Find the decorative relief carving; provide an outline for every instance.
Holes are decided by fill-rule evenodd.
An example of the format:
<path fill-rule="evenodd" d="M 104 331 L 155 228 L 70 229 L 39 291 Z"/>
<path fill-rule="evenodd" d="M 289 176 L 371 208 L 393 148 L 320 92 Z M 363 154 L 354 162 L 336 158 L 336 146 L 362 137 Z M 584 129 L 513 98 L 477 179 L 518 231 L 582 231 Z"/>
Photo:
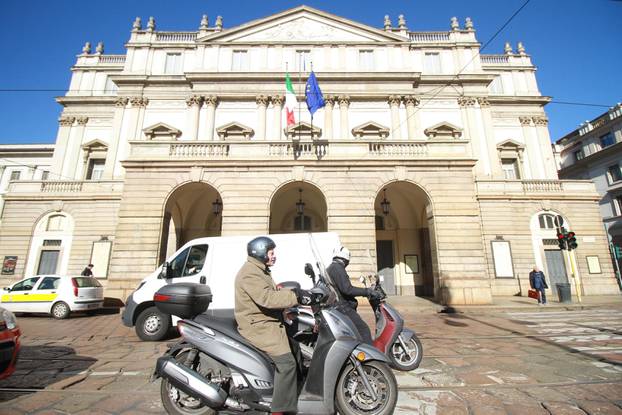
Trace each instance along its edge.
<path fill-rule="evenodd" d="M 520 116 L 519 119 L 520 124 L 523 126 L 527 126 L 531 125 L 531 122 L 532 118 L 527 116 Z"/>
<path fill-rule="evenodd" d="M 340 106 L 349 106 L 350 102 L 350 97 L 346 95 L 342 95 L 338 97 L 338 102 Z"/>
<path fill-rule="evenodd" d="M 216 106 L 218 102 L 218 97 L 214 95 L 209 95 L 211 96 L 206 96 L 205 95 L 204 100 L 207 106 Z"/>
<path fill-rule="evenodd" d="M 130 100 L 132 107 L 138 107 L 143 108 L 147 106 L 149 100 L 145 97 L 131 97 Z"/>
<path fill-rule="evenodd" d="M 395 105 L 399 106 L 399 105 L 401 101 L 401 97 L 397 95 L 390 95 L 388 98 L 388 102 L 390 106 L 394 106 Z"/>
<path fill-rule="evenodd" d="M 284 97 L 280 95 L 276 95 L 271 97 L 271 101 L 273 105 L 277 107 L 281 107 L 284 101 Z"/>
<path fill-rule="evenodd" d="M 115 104 L 113 104 L 117 107 L 125 107 L 129 101 L 129 98 L 125 97 L 120 97 L 115 100 Z"/>
<path fill-rule="evenodd" d="M 419 105 L 420 101 L 421 100 L 417 99 L 414 95 L 408 95 L 404 97 L 404 102 L 406 106 L 415 106 Z"/>
<path fill-rule="evenodd" d="M 474 97 L 461 96 L 457 98 L 458 105 L 461 107 L 467 107 L 474 106 L 477 101 Z"/>
<path fill-rule="evenodd" d="M 203 97 L 199 95 L 192 95 L 186 99 L 186 103 L 188 107 L 197 106 L 201 106 L 203 102 Z"/>
<path fill-rule="evenodd" d="M 267 96 L 263 95 L 260 95 L 256 96 L 256 104 L 259 106 L 267 106 L 269 100 Z"/>
<path fill-rule="evenodd" d="M 534 123 L 534 125 L 539 126 L 547 126 L 548 124 L 548 118 L 543 116 L 534 116 L 536 117 L 532 117 L 532 119 Z"/>
<path fill-rule="evenodd" d="M 477 100 L 478 104 L 479 102 L 480 107 L 490 107 L 490 104 L 487 97 L 478 97 Z"/>
<path fill-rule="evenodd" d="M 63 116 L 59 118 L 59 122 L 60 126 L 72 126 L 75 120 L 75 117 L 67 116 Z"/>
<path fill-rule="evenodd" d="M 83 126 L 86 125 L 89 119 L 88 117 L 84 116 L 80 117 L 76 117 L 76 121 L 79 126 Z"/>

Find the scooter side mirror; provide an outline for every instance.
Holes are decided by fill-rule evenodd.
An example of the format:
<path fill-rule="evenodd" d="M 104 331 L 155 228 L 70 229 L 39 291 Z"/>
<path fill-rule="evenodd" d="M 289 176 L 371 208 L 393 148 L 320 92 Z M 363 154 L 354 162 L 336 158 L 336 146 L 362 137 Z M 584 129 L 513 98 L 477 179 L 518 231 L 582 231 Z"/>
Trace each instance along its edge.
<path fill-rule="evenodd" d="M 164 262 L 160 273 L 157 278 L 160 279 L 164 279 L 168 278 L 170 270 L 170 265 L 168 262 Z"/>
<path fill-rule="evenodd" d="M 384 276 L 380 275 L 378 278 L 379 282 L 383 283 L 384 281 Z"/>
<path fill-rule="evenodd" d="M 305 274 L 309 276 L 313 276 L 314 274 L 313 268 L 311 264 L 310 263 L 306 263 L 304 269 Z"/>

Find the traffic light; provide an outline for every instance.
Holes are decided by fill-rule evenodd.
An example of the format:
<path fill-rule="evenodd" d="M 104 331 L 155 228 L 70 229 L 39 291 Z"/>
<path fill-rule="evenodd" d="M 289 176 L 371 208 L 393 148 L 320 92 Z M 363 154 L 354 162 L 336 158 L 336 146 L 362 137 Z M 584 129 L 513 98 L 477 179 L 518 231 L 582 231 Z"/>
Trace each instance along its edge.
<path fill-rule="evenodd" d="M 567 248 L 566 239 L 566 235 L 562 232 L 564 231 L 558 231 L 557 235 L 558 241 L 558 245 L 561 250 L 566 250 Z"/>
<path fill-rule="evenodd" d="M 573 250 L 577 248 L 578 246 L 576 239 L 575 233 L 571 231 L 566 234 L 566 235 L 568 250 Z"/>

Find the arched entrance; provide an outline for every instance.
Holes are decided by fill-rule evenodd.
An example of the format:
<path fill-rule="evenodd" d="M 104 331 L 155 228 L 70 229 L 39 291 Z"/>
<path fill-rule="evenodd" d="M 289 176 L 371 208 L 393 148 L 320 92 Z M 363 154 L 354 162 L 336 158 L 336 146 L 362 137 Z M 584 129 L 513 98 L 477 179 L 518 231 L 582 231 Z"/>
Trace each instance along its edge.
<path fill-rule="evenodd" d="M 431 297 L 435 297 L 435 264 L 433 260 L 435 252 L 432 236 L 433 220 L 430 200 L 426 193 L 418 186 L 408 182 L 401 181 L 389 184 L 383 187 L 377 195 L 374 204 L 376 219 L 376 248 L 378 273 L 384 277 L 385 285 L 389 294 L 412 295 Z"/>
<path fill-rule="evenodd" d="M 308 232 L 323 232 L 327 231 L 327 207 L 325 198 L 321 191 L 316 187 L 306 182 L 294 182 L 285 185 L 276 191 L 271 201 L 270 208 L 270 219 L 269 234 L 285 233 Z"/>
<path fill-rule="evenodd" d="M 174 190 L 167 199 L 164 209 L 159 259 L 161 263 L 176 250 L 190 240 L 201 237 L 220 236 L 221 232 L 221 215 L 223 207 L 222 200 L 219 193 L 211 186 L 205 183 L 193 182 L 182 185 Z"/>

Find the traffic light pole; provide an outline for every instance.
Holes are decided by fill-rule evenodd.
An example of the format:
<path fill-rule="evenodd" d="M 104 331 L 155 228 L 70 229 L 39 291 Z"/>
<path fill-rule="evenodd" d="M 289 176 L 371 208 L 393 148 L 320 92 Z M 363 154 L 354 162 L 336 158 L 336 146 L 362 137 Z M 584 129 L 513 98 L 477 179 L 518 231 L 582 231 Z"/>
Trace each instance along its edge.
<path fill-rule="evenodd" d="M 579 277 L 577 274 L 575 259 L 574 254 L 573 256 L 572 251 L 567 251 L 571 268 L 572 276 L 573 281 L 574 281 L 577 298 L 579 303 L 583 302 L 582 301 L 581 293 L 582 289 L 581 285 L 582 285 Z"/>

